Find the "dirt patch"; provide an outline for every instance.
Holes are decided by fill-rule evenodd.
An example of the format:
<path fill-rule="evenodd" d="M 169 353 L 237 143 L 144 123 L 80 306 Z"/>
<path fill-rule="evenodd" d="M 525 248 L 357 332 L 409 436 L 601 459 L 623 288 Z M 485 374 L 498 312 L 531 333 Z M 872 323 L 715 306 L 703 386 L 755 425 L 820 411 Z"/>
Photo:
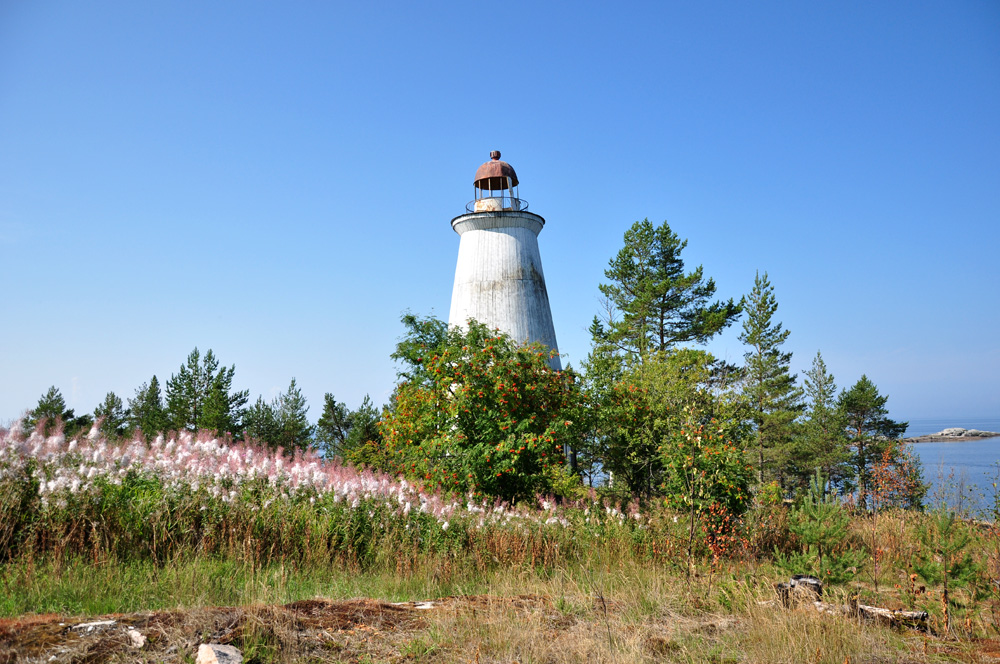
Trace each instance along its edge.
<path fill-rule="evenodd" d="M 0 621 L 0 664 L 11 662 L 35 662 L 180 661 L 192 658 L 198 644 L 208 642 L 234 645 L 242 649 L 273 654 L 293 648 L 297 651 L 311 651 L 341 645 L 356 633 L 363 632 L 366 638 L 387 632 L 420 628 L 424 622 L 418 610 L 369 599 L 336 602 L 314 598 L 281 606 L 225 607 L 105 616 L 87 619 L 72 619 L 50 614 Z M 146 642 L 140 647 L 136 647 L 136 632 Z M 88 628 L 86 623 L 114 621 Z"/>

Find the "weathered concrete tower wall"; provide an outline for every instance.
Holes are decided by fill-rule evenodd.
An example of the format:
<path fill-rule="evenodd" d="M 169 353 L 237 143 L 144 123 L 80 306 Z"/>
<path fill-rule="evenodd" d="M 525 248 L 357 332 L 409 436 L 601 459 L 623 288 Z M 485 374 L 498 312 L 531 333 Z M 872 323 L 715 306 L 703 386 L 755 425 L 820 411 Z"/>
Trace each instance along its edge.
<path fill-rule="evenodd" d="M 473 209 L 487 209 L 460 215 L 452 220 L 452 227 L 461 237 L 449 318 L 449 325 L 464 326 L 470 318 L 502 331 L 522 342 L 539 342 L 553 349 L 558 350 L 537 239 L 545 223 L 542 216 L 520 209 L 527 205 L 519 199 L 500 197 L 477 199 Z M 549 360 L 552 368 L 561 369 L 561 361 L 556 357 Z M 512 182 L 516 185 L 517 181 L 514 174 Z M 508 168 L 506 162 L 498 162 Z"/>

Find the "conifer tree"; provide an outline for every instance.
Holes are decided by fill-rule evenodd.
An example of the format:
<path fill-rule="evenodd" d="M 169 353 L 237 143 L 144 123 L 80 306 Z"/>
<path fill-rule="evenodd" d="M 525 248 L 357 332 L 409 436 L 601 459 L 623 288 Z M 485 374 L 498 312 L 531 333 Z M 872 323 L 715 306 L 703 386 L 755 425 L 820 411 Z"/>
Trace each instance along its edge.
<path fill-rule="evenodd" d="M 867 507 L 871 489 L 871 475 L 873 465 L 883 458 L 883 454 L 897 449 L 896 441 L 906 430 L 908 424 L 889 419 L 886 404 L 889 396 L 880 395 L 877 387 L 865 374 L 848 390 L 841 393 L 837 403 L 839 415 L 847 429 L 853 447 L 850 462 L 858 482 L 859 494 L 859 505 Z"/>
<path fill-rule="evenodd" d="M 73 410 L 67 409 L 64 397 L 58 388 L 52 386 L 40 397 L 36 406 L 28 412 L 24 423 L 26 431 L 34 429 L 40 421 L 45 420 L 44 434 L 48 435 L 52 430 L 57 419 L 64 421 L 73 418 Z"/>
<path fill-rule="evenodd" d="M 307 418 L 308 406 L 293 376 L 287 391 L 283 393 L 276 399 L 275 408 L 279 430 L 278 444 L 287 450 L 306 449 L 311 445 L 315 427 L 309 423 Z"/>
<path fill-rule="evenodd" d="M 265 446 L 276 447 L 280 436 L 280 429 L 274 406 L 259 396 L 256 402 L 245 411 L 243 419 L 243 434 L 245 439 L 254 441 Z"/>
<path fill-rule="evenodd" d="M 350 411 L 345 403 L 337 401 L 334 395 L 328 392 L 324 396 L 324 407 L 316 428 L 316 437 L 319 448 L 324 457 L 331 459 L 336 456 L 342 459 L 345 457 L 346 443 L 351 427 Z"/>
<path fill-rule="evenodd" d="M 219 368 L 218 361 L 210 349 L 202 359 L 196 347 L 189 355 L 186 362 L 166 383 L 166 410 L 170 426 L 176 430 L 186 429 L 191 431 L 206 429 L 222 432 L 234 432 L 239 430 L 244 407 L 248 399 L 248 391 L 231 392 L 235 366 Z"/>
<path fill-rule="evenodd" d="M 147 437 L 152 437 L 167 430 L 168 426 L 168 420 L 163 406 L 163 402 L 157 377 L 153 375 L 150 381 L 141 385 L 136 391 L 135 397 L 128 401 L 128 418 L 127 425 L 132 431 L 139 430 Z"/>
<path fill-rule="evenodd" d="M 955 588 L 968 586 L 976 580 L 981 567 L 967 549 L 972 539 L 966 527 L 952 510 L 940 509 L 930 515 L 920 526 L 920 536 L 923 546 L 919 548 L 917 558 L 913 563 L 913 568 L 927 583 L 942 586 L 941 604 L 944 621 L 944 630 L 946 634 L 950 631 L 952 609 L 954 602 L 951 593 Z"/>
<path fill-rule="evenodd" d="M 826 479 L 817 471 L 810 480 L 809 489 L 801 504 L 792 511 L 789 520 L 789 530 L 798 537 L 803 546 L 800 551 L 789 556 L 775 555 L 780 565 L 795 573 L 809 573 L 828 583 L 839 583 L 849 579 L 848 569 L 860 567 L 865 557 L 863 552 L 853 550 L 844 546 L 848 533 L 850 517 L 835 494 L 826 492 Z"/>
<path fill-rule="evenodd" d="M 607 343 L 618 352 L 642 360 L 648 353 L 665 351 L 683 342 L 703 343 L 736 320 L 741 308 L 732 300 L 711 302 L 716 290 L 714 279 L 705 279 L 701 265 L 687 273 L 680 254 L 688 244 L 674 233 L 666 222 L 655 228 L 647 218 L 633 225 L 624 235 L 625 245 L 611 261 L 605 275 L 609 282 L 598 287 L 609 303 L 607 320 L 594 326 L 595 342 Z"/>
<path fill-rule="evenodd" d="M 100 431 L 109 437 L 120 437 L 125 435 L 128 418 L 128 414 L 121 399 L 113 392 L 109 392 L 102 403 L 95 409 L 94 414 L 95 421 L 101 420 Z"/>
<path fill-rule="evenodd" d="M 28 412 L 24 424 L 26 430 L 33 430 L 38 423 L 44 420 L 44 435 L 49 435 L 55 430 L 57 422 L 61 422 L 63 426 L 63 434 L 69 439 L 84 429 L 88 429 L 94 423 L 90 415 L 75 416 L 74 410 L 67 408 L 64 398 L 58 388 L 51 386 L 45 394 L 41 396 L 36 407 Z"/>
<path fill-rule="evenodd" d="M 844 431 L 844 422 L 837 408 L 836 394 L 837 388 L 833 375 L 829 373 L 821 354 L 817 352 L 810 369 L 805 372 L 804 388 L 807 399 L 806 419 L 801 426 L 792 451 L 790 472 L 796 476 L 799 484 L 807 483 L 810 474 L 818 468 L 833 486 L 849 488 L 848 482 L 850 472 L 847 463 L 849 459 L 848 441 Z"/>
<path fill-rule="evenodd" d="M 791 332 L 773 318 L 779 308 L 766 272 L 762 276 L 757 272 L 753 289 L 743 303 L 747 313 L 739 339 L 751 349 L 745 354 L 745 380 L 744 389 L 749 401 L 756 432 L 759 482 L 764 483 L 765 467 L 768 462 L 774 464 L 779 477 L 783 476 L 783 464 L 787 458 L 789 444 L 792 439 L 794 422 L 802 410 L 802 389 L 796 386 L 796 375 L 789 373 L 792 353 L 780 351 Z"/>

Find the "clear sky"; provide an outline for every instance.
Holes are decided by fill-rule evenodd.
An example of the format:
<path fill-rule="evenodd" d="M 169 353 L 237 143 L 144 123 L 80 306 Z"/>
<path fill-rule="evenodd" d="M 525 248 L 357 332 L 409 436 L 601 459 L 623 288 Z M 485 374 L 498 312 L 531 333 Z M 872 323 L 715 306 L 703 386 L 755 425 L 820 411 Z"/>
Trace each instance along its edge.
<path fill-rule="evenodd" d="M 30 408 L 50 385 L 58 386 L 76 412 L 90 412 L 110 390 L 126 398 L 155 373 L 163 382 L 197 345 L 236 367 L 234 386 L 271 399 L 295 376 L 317 418 L 326 391 L 355 408 L 367 392 L 381 404 L 392 390 L 395 371 L 390 359 L 404 310 L 447 317 L 459 239 L 448 224 L 472 197 L 474 171 L 496 148 L 518 170 L 521 196 L 548 221 L 539 241 L 560 349 L 577 366 L 589 351 L 588 324 L 599 309 L 598 285 L 627 228 L 636 220 L 667 221 L 689 244 L 683 258 L 716 280 L 719 296 L 738 298 L 750 290 L 756 270 L 769 272 L 799 373 L 820 349 L 842 388 L 866 373 L 886 395 L 895 418 L 1000 416 L 1000 3 L 990 1 L 894 2 L 409 3 L 269 2 L 67 2 L 0 1 L 0 290 L 5 308 L 0 333 L 0 425 Z M 736 325 L 711 344 L 711 350 L 733 361 L 743 357 Z"/>

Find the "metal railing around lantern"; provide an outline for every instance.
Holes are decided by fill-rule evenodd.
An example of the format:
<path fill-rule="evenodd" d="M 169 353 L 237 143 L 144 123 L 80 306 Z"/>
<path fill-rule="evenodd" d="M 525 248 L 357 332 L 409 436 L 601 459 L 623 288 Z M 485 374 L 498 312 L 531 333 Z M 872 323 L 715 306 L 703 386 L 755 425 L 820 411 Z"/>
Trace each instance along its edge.
<path fill-rule="evenodd" d="M 466 206 L 466 210 L 471 213 L 480 212 L 513 211 L 524 211 L 528 209 L 528 202 L 524 199 L 514 197 L 507 195 L 501 195 L 499 196 L 490 196 L 478 198 L 469 202 Z"/>

